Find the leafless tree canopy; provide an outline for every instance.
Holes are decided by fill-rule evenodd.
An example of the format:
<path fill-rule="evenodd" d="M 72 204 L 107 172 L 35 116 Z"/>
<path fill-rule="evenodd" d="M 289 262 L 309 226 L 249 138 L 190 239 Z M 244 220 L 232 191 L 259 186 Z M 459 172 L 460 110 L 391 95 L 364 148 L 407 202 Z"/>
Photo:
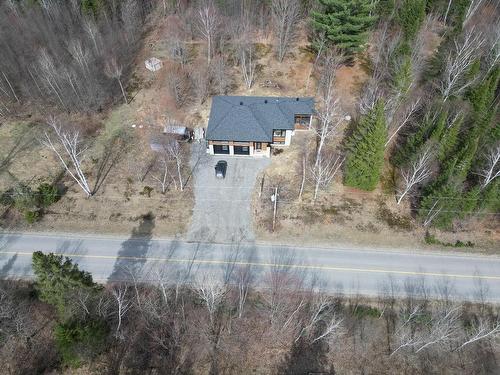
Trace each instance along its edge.
<path fill-rule="evenodd" d="M 151 9 L 151 1 L 128 0 L 121 2 L 106 2 L 107 6 L 99 16 L 83 13 L 77 1 L 42 1 L 40 6 L 33 6 L 28 2 L 4 1 L 0 6 L 0 45 L 2 49 L 0 63 L 0 100 L 8 102 L 26 102 L 55 105 L 66 111 L 95 110 L 123 92 L 119 86 L 126 83 L 129 72 L 129 68 L 142 34 L 142 26 Z M 117 75 L 114 67 L 112 76 L 106 74 L 106 66 L 120 67 L 120 85 L 116 84 Z"/>
<path fill-rule="evenodd" d="M 93 192 L 89 184 L 88 179 L 84 170 L 83 162 L 86 155 L 87 147 L 84 141 L 83 136 L 80 130 L 62 122 L 55 117 L 51 117 L 47 123 L 50 129 L 44 133 L 44 137 L 40 140 L 42 144 L 54 152 L 66 171 L 84 192 L 87 196 L 91 196 Z"/>
<path fill-rule="evenodd" d="M 466 77 L 468 72 L 473 63 L 477 60 L 480 50 L 484 43 L 484 37 L 473 29 L 467 31 L 462 38 L 455 40 L 454 47 L 447 58 L 445 67 L 439 89 L 445 102 L 451 96 L 461 94 L 476 81 L 470 77 Z"/>
<path fill-rule="evenodd" d="M 300 5 L 298 0 L 272 0 L 271 3 L 273 22 L 275 31 L 277 54 L 278 59 L 282 62 L 296 34 L 297 23 L 299 19 L 299 15 Z"/>

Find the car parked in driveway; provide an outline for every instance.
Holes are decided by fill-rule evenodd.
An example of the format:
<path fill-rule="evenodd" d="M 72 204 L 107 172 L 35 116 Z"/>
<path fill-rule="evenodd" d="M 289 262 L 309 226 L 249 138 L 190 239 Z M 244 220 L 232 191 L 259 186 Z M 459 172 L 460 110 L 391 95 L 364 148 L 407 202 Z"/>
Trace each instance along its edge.
<path fill-rule="evenodd" d="M 226 174 L 227 166 L 227 162 L 223 160 L 219 160 L 221 161 L 218 161 L 215 167 L 215 174 L 216 178 L 222 179 L 225 178 Z"/>

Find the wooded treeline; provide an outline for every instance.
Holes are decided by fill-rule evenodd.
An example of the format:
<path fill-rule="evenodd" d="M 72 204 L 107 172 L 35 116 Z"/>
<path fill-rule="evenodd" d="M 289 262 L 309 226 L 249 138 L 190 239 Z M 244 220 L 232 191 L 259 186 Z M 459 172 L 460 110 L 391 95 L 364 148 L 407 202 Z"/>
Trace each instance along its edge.
<path fill-rule="evenodd" d="M 126 82 L 131 72 L 133 62 L 141 40 L 146 22 L 155 2 L 147 0 L 101 1 L 21 1 L 7 0 L 0 3 L 0 114 L 6 116 L 17 110 L 11 105 L 17 103 L 42 108 L 48 105 L 66 112 L 98 111 L 106 104 L 112 104 L 115 98 L 122 94 L 120 88 L 122 82 Z"/>
<path fill-rule="evenodd" d="M 144 373 L 179 374 L 203 373 L 218 374 L 253 373 L 303 374 L 308 372 L 339 373 L 361 372 L 380 373 L 462 373 L 489 374 L 498 372 L 500 325 L 498 308 L 481 302 L 487 297 L 487 288 L 478 279 L 475 304 L 453 302 L 454 287 L 452 281 L 444 279 L 431 290 L 423 278 L 409 279 L 402 285 L 388 279 L 380 288 L 379 297 L 370 300 L 357 296 L 344 296 L 340 290 L 332 295 L 323 290 L 319 278 L 283 264 L 293 265 L 293 255 L 277 250 L 274 264 L 264 270 L 262 275 L 268 289 L 256 289 L 256 268 L 230 262 L 223 269 L 201 270 L 164 264 L 153 264 L 147 277 L 154 284 L 130 283 L 111 283 L 105 286 L 95 284 L 89 274 L 81 271 L 70 260 L 51 254 L 35 253 L 32 260 L 37 282 L 1 281 L 0 286 L 0 363 L 5 374 L 26 374 L 70 370 L 84 366 L 89 373 L 103 374 Z M 130 264 L 120 269 L 121 275 L 135 280 L 138 265 Z M 430 294 L 439 295 L 439 300 L 430 300 Z"/>
<path fill-rule="evenodd" d="M 394 172 L 396 195 L 398 205 L 405 196 L 411 196 L 412 208 L 425 226 L 432 225 L 449 229 L 456 219 L 463 219 L 474 213 L 500 212 L 500 181 L 494 177 L 499 175 L 500 139 L 498 87 L 500 75 L 500 31 L 498 2 L 473 0 L 469 1 L 397 1 L 391 12 L 381 15 L 375 36 L 372 54 L 373 74 L 367 85 L 361 116 L 371 116 L 377 102 L 385 108 L 386 134 L 372 132 L 378 126 L 372 122 L 365 126 L 362 121 L 358 127 L 360 143 L 352 145 L 350 160 L 367 160 L 361 144 L 381 152 L 367 161 L 379 167 L 370 169 L 353 163 L 347 172 L 364 174 L 378 181 L 384 155 L 389 156 Z M 366 183 L 360 178 L 346 181 L 349 185 L 371 190 L 376 185 Z M 432 34 L 439 36 L 440 40 L 436 50 L 428 43 Z"/>

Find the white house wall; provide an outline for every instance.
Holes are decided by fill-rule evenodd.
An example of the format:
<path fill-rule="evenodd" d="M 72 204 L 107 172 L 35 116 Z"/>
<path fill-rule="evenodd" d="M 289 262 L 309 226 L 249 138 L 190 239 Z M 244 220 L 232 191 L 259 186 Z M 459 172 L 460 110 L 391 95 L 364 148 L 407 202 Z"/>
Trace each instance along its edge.
<path fill-rule="evenodd" d="M 291 143 L 291 139 L 293 134 L 293 130 L 286 130 L 285 137 L 285 141 L 284 146 L 289 146 Z"/>

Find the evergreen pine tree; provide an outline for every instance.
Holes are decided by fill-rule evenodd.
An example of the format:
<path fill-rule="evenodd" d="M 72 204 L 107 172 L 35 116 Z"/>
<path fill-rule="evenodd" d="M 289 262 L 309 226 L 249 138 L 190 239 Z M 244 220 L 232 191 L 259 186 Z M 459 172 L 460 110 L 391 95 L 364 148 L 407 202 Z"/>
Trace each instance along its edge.
<path fill-rule="evenodd" d="M 51 253 L 47 254 L 37 251 L 32 255 L 32 262 L 34 273 L 36 277 L 36 289 L 38 290 L 40 299 L 56 307 L 61 317 L 67 318 L 69 309 L 67 299 L 71 292 L 81 289 L 86 289 L 90 291 L 95 291 L 99 290 L 99 286 L 93 282 L 91 275 L 87 272 L 79 270 L 77 265 L 73 264 L 69 258 Z"/>
<path fill-rule="evenodd" d="M 372 13 L 375 2 L 368 0 L 317 0 L 320 6 L 318 11 L 312 11 L 311 15 L 313 27 L 319 34 L 324 35 L 328 44 L 333 44 L 341 49 L 347 56 L 351 56 L 356 53 L 362 50 L 367 38 L 367 31 L 373 24 L 376 18 Z"/>
<path fill-rule="evenodd" d="M 373 190 L 379 181 L 381 169 L 383 165 L 385 144 L 387 133 L 385 120 L 384 107 L 383 102 L 378 102 L 374 108 L 369 113 L 362 117 L 348 144 L 348 154 L 345 173 L 345 183 L 346 185 L 366 190 Z"/>
<path fill-rule="evenodd" d="M 390 18 L 390 17 L 393 13 L 395 6 L 395 0 L 379 0 L 376 5 L 376 9 L 375 9 L 378 16 L 382 18 Z"/>
<path fill-rule="evenodd" d="M 444 184 L 434 183 L 426 189 L 425 197 L 420 201 L 419 216 L 424 220 L 428 219 L 431 216 L 430 213 L 438 212 L 432 221 L 432 225 L 441 228 L 446 229 L 450 228 L 461 206 L 461 192 L 454 184 Z"/>
<path fill-rule="evenodd" d="M 397 20 L 401 27 L 403 32 L 403 38 L 402 43 L 399 49 L 404 54 L 410 54 L 410 46 L 416 36 L 425 17 L 426 0 L 403 0 L 398 9 L 397 16 Z"/>
<path fill-rule="evenodd" d="M 485 138 L 495 137 L 495 132 L 499 132 L 497 124 L 493 121 L 498 107 L 495 104 L 495 99 L 496 93 L 500 80 L 500 68 L 498 67 L 491 71 L 486 79 L 472 89 L 468 93 L 467 98 L 471 104 L 473 110 L 472 113 L 472 118 L 473 126 L 471 130 L 473 132 L 473 136 L 480 136 L 484 139 Z"/>
<path fill-rule="evenodd" d="M 453 121 L 453 122 L 446 130 L 440 141 L 439 146 L 438 157 L 441 162 L 445 161 L 456 147 L 458 139 L 458 135 L 460 131 L 463 121 L 463 117 L 460 116 Z"/>
<path fill-rule="evenodd" d="M 395 68 L 395 73 L 391 84 L 393 92 L 397 95 L 401 95 L 401 100 L 405 98 L 409 92 L 413 81 L 413 72 L 411 58 L 408 56 L 402 56 L 400 62 Z"/>
<path fill-rule="evenodd" d="M 434 131 L 436 125 L 436 121 L 434 117 L 435 109 L 430 108 L 426 113 L 416 131 L 408 137 L 402 147 L 399 148 L 391 159 L 392 163 L 397 166 L 402 166 L 411 161 L 429 138 Z"/>
<path fill-rule="evenodd" d="M 444 110 L 440 112 L 435 124 L 432 132 L 430 136 L 430 139 L 436 142 L 440 141 L 444 132 L 446 128 L 446 123 L 448 116 L 448 110 Z"/>

